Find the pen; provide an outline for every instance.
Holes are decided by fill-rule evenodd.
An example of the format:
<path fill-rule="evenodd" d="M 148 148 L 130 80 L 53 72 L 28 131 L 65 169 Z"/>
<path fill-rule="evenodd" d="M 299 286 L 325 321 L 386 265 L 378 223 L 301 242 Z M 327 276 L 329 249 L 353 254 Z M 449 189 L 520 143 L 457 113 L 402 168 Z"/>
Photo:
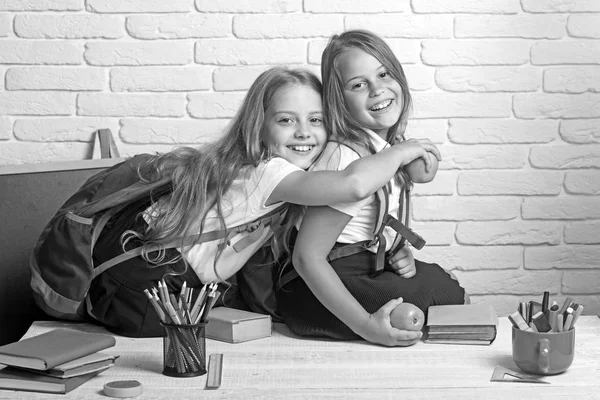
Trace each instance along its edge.
<path fill-rule="evenodd" d="M 213 307 L 216 302 L 216 301 L 220 295 L 220 292 L 216 291 L 215 292 L 211 292 L 209 295 L 209 300 L 208 300 L 202 313 L 200 319 L 201 322 L 206 322 L 210 311 Z"/>
<path fill-rule="evenodd" d="M 186 281 L 184 281 L 181 287 L 179 297 L 178 304 L 178 308 L 181 309 L 182 307 L 182 302 L 187 298 L 186 295 L 187 284 Z"/>
<path fill-rule="evenodd" d="M 158 291 L 157 289 L 160 298 L 163 303 L 166 303 L 165 293 L 163 289 L 162 282 L 160 281 L 158 281 Z"/>
<path fill-rule="evenodd" d="M 209 284 L 205 284 L 201 289 L 200 292 L 197 297 L 195 302 L 191 309 L 191 315 L 194 321 L 195 321 L 197 316 L 204 301 L 205 296 L 208 285 Z"/>
<path fill-rule="evenodd" d="M 155 310 L 161 322 L 166 322 L 165 320 L 165 316 L 163 312 L 153 296 L 149 291 L 148 289 L 144 289 L 144 292 L 148 298 L 152 306 Z"/>

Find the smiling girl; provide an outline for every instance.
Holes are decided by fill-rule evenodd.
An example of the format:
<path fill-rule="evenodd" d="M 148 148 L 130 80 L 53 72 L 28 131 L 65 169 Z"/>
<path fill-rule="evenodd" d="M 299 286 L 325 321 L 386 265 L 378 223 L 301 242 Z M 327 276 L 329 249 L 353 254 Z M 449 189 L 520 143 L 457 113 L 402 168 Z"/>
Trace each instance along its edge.
<path fill-rule="evenodd" d="M 400 298 L 419 307 L 424 313 L 431 304 L 462 304 L 465 300 L 465 290 L 438 264 L 429 264 L 415 260 L 403 237 L 389 226 L 374 236 L 380 205 L 374 195 L 362 200 L 307 208 L 293 250 L 293 266 L 301 279 L 293 279 L 277 292 L 277 302 L 284 321 L 291 330 L 301 335 L 330 337 L 349 340 L 361 337 L 371 342 L 391 346 L 405 346 L 413 344 L 421 337 L 421 331 L 398 330 L 390 325 L 390 313 L 399 304 Z M 438 149 L 428 140 L 404 139 L 403 133 L 411 103 L 407 82 L 401 65 L 387 44 L 375 34 L 355 29 L 332 37 L 323 53 L 321 66 L 324 89 L 324 116 L 331 130 L 332 138 L 315 166 L 315 170 L 342 170 L 366 155 L 400 147 L 405 157 L 399 170 L 386 186 L 388 192 L 380 201 L 387 202 L 389 215 L 402 220 L 403 204 L 409 202 L 408 192 L 413 181 L 426 182 L 434 178 L 440 156 Z M 421 151 L 415 158 L 413 151 Z M 385 263 L 378 263 L 385 256 Z"/>
<path fill-rule="evenodd" d="M 156 243 L 240 225 L 266 215 L 284 203 L 315 205 L 355 201 L 370 195 L 392 178 L 405 159 L 400 147 L 387 150 L 375 156 L 358 160 L 341 171 L 305 172 L 323 149 L 328 137 L 323 121 L 321 94 L 322 86 L 317 77 L 307 71 L 272 68 L 261 74 L 251 86 L 240 108 L 221 138 L 199 148 L 181 148 L 155 157 L 139 171 L 142 179 L 152 180 L 172 176 L 172 191 L 157 198 L 145 199 L 115 215 L 109 222 L 98 239 L 94 252 L 94 261 L 98 265 L 123 253 L 125 249 L 140 246 L 150 250 Z M 196 243 L 173 250 L 151 251 L 109 269 L 94 279 L 89 294 L 88 314 L 112 331 L 127 336 L 163 336 L 158 318 L 142 291 L 157 286 L 158 280 L 165 278 L 170 291 L 178 291 L 185 280 L 188 287 L 196 288 L 210 282 L 223 281 L 235 274 L 255 251 L 271 239 L 274 252 L 281 253 L 286 250 L 286 241 L 280 241 L 269 226 L 257 236 L 244 231 L 224 241 Z M 234 245 L 242 240 L 251 243 L 238 252 Z M 416 152 L 414 158 L 424 155 Z"/>

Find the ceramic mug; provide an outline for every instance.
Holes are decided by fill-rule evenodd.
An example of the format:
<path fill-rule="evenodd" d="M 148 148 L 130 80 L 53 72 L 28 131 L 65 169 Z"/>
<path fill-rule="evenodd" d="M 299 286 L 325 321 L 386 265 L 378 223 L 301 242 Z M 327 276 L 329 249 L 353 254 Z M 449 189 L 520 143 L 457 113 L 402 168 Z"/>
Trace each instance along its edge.
<path fill-rule="evenodd" d="M 512 327 L 512 349 L 513 359 L 515 363 L 519 368 L 528 373 L 543 375 L 552 375 L 561 373 L 568 369 L 572 363 L 574 358 L 575 338 L 575 328 L 564 332 L 542 333 L 522 330 Z"/>

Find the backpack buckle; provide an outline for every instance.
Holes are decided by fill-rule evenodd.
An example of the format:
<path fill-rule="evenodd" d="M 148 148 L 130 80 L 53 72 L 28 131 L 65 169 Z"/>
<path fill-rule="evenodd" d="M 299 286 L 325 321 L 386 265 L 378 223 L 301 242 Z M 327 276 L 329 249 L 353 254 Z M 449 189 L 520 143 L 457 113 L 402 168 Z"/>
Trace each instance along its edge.
<path fill-rule="evenodd" d="M 261 221 L 257 221 L 253 223 L 248 225 L 246 229 L 247 232 L 251 233 L 257 230 L 261 225 Z"/>

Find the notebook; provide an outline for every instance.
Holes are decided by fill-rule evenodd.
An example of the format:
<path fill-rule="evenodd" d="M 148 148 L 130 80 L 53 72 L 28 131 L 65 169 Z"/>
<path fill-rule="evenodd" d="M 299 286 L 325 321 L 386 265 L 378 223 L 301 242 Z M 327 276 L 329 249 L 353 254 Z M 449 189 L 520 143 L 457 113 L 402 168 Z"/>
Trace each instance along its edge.
<path fill-rule="evenodd" d="M 68 378 L 93 372 L 106 369 L 113 366 L 116 359 L 120 356 L 106 354 L 98 352 L 68 362 L 46 370 L 42 370 L 26 369 L 35 373 L 62 378 Z"/>
<path fill-rule="evenodd" d="M 9 344 L 0 347 L 0 364 L 39 370 L 46 370 L 87 355 L 106 349 L 115 345 L 115 339 L 112 335 L 82 332 L 66 329 L 56 329 L 33 337 Z"/>
<path fill-rule="evenodd" d="M 489 345 L 494 341 L 497 333 L 498 319 L 497 314 L 493 306 L 483 303 L 476 304 L 454 305 L 447 305 L 431 306 L 428 310 L 426 343 L 474 344 Z"/>
<path fill-rule="evenodd" d="M 223 341 L 230 343 L 238 343 L 271 336 L 272 325 L 270 316 L 262 314 L 225 307 L 218 307 L 211 310 L 208 316 L 208 321 L 205 332 L 207 338 Z"/>
<path fill-rule="evenodd" d="M 36 372 L 32 372 L 18 368 L 6 367 L 0 371 L 0 389 L 28 391 L 49 393 L 62 394 L 68 393 L 99 374 L 109 367 L 99 371 L 64 379 L 42 375 Z"/>

